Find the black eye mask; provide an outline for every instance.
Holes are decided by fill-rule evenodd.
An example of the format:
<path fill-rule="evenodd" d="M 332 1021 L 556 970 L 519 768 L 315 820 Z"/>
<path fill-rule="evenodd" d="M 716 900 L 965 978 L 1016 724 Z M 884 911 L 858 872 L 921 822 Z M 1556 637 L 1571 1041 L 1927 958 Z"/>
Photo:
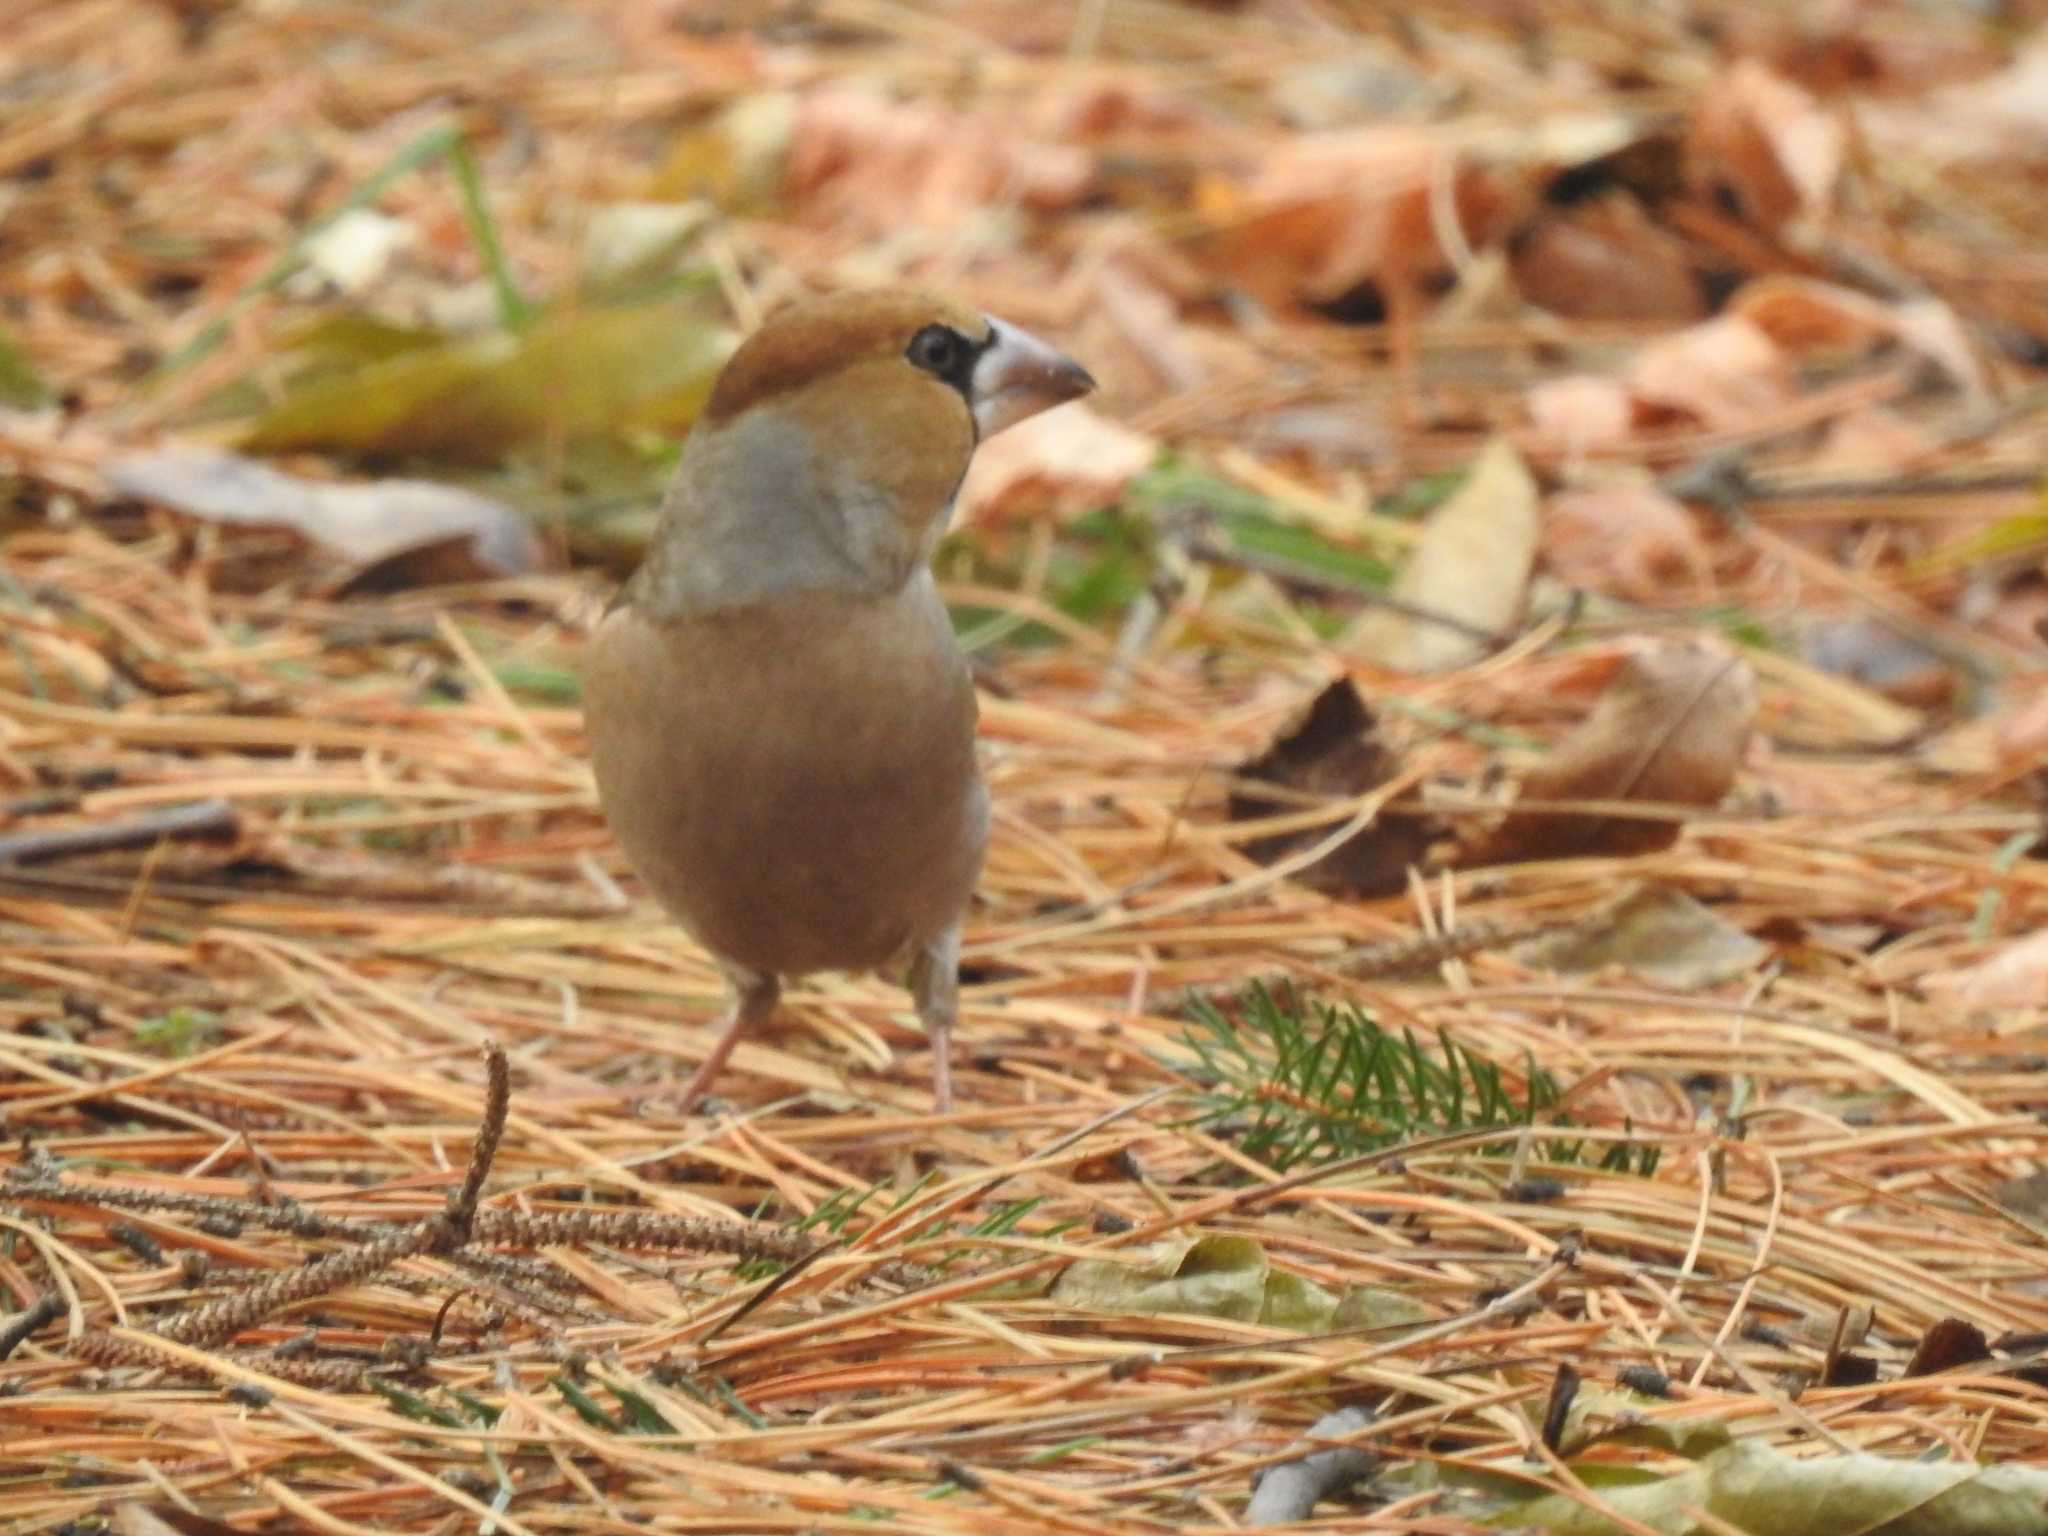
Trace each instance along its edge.
<path fill-rule="evenodd" d="M 972 408 L 973 402 L 971 391 L 974 371 L 981 356 L 994 341 L 994 333 L 979 343 L 944 324 L 930 324 L 917 331 L 904 354 L 913 365 L 953 387 Z"/>

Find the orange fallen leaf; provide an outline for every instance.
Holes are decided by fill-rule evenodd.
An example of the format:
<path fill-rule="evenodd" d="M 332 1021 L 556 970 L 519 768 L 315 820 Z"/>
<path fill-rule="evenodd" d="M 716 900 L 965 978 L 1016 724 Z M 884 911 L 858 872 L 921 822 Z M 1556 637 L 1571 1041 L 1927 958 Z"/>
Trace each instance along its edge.
<path fill-rule="evenodd" d="M 1686 179 L 1695 189 L 1757 227 L 1774 234 L 1792 219 L 1820 214 L 1831 202 L 1845 159 L 1845 136 L 1839 120 L 1804 89 L 1776 75 L 1755 59 L 1744 59 L 1706 88 L 1688 129 L 1683 151 Z"/>
<path fill-rule="evenodd" d="M 1757 715 L 1755 675 L 1741 658 L 1701 645 L 1671 645 L 1636 653 L 1621 666 L 1587 719 L 1524 779 L 1517 801 L 1636 801 L 1648 806 L 1715 806 L 1733 786 Z M 1580 856 L 1640 854 L 1667 847 L 1679 837 L 1682 822 L 1606 813 L 1512 809 L 1502 824 L 1460 863 L 1466 865 Z"/>
<path fill-rule="evenodd" d="M 1730 298 L 1726 313 L 1742 316 L 1752 322 L 1785 352 L 1796 357 L 1817 350 L 1863 350 L 1895 336 L 1897 329 L 1896 316 L 1889 306 L 1865 294 L 1832 283 L 1784 274 L 1772 274 L 1745 285 Z"/>

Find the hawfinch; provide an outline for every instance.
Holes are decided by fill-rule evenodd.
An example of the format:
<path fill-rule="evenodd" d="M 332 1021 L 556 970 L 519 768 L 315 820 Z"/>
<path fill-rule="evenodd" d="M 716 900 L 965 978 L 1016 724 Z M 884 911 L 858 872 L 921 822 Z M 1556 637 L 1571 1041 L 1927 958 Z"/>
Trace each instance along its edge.
<path fill-rule="evenodd" d="M 1095 387 L 1083 368 L 1020 329 L 922 292 L 881 289 L 800 302 L 775 313 L 728 361 L 686 443 L 648 553 L 596 629 L 587 651 L 583 699 L 600 802 L 627 859 L 664 907 L 720 964 L 734 991 L 722 1034 L 681 1096 L 687 1110 L 709 1089 L 740 1037 L 774 1012 L 781 978 L 821 970 L 868 970 L 906 961 L 916 1009 L 930 1037 L 937 1105 L 950 1108 L 949 1034 L 957 1013 L 959 925 L 983 858 L 989 808 L 975 757 L 975 688 L 927 564 L 978 442 Z"/>

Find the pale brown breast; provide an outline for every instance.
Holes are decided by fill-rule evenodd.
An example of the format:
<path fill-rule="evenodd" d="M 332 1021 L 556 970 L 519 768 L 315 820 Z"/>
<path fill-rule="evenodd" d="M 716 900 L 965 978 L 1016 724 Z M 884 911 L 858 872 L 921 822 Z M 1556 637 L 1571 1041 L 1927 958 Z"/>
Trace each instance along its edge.
<path fill-rule="evenodd" d="M 975 702 L 970 678 L 929 575 L 885 599 L 811 591 L 689 617 L 655 619 L 628 605 L 608 615 L 592 639 L 585 662 L 585 702 L 593 765 L 606 814 L 628 859 L 661 902 L 714 955 L 777 975 L 880 966 L 937 936 L 959 916 L 978 873 L 986 832 L 986 800 L 974 757 Z"/>

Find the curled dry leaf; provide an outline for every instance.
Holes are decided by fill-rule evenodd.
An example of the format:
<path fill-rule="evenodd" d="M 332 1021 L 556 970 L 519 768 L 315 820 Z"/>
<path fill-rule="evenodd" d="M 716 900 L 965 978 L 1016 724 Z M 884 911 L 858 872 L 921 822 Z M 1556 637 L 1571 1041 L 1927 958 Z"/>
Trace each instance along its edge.
<path fill-rule="evenodd" d="M 1771 274 L 1746 285 L 1730 299 L 1726 313 L 1748 319 L 1792 358 L 1825 351 L 1866 351 L 1882 343 L 1895 342 L 1923 360 L 1944 382 L 1980 399 L 1989 393 L 1990 383 L 1976 346 L 1953 309 L 1939 298 L 1923 297 L 1892 305 L 1840 285 L 1784 274 Z"/>
<path fill-rule="evenodd" d="M 1517 802 L 1634 801 L 1649 806 L 1712 807 L 1733 787 L 1757 714 L 1755 675 L 1741 658 L 1700 645 L 1673 645 L 1633 654 L 1621 666 L 1586 721 L 1524 779 Z M 1475 851 L 1459 859 L 1464 865 L 1582 856 L 1639 854 L 1667 847 L 1679 837 L 1681 822 L 1602 813 L 1516 809 Z"/>
<path fill-rule="evenodd" d="M 1792 357 L 1823 350 L 1864 350 L 1894 337 L 1898 329 L 1892 308 L 1867 295 L 1836 284 L 1785 274 L 1772 274 L 1746 284 L 1730 298 L 1726 312 L 1746 318 Z"/>
<path fill-rule="evenodd" d="M 488 464 L 516 445 L 676 427 L 693 420 L 735 340 L 695 296 L 624 304 L 567 305 L 545 311 L 518 333 L 446 334 L 344 316 L 310 327 L 291 351 L 291 376 L 274 397 L 265 390 L 262 411 L 239 427 L 236 445 L 251 452 L 335 451 L 356 455 L 429 455 Z"/>
<path fill-rule="evenodd" d="M 1809 93 L 1754 60 L 1745 58 L 1705 90 L 1688 129 L 1683 151 L 1686 180 L 1697 192 L 1727 206 L 1745 221 L 1774 234 L 1793 219 L 1821 213 L 1830 203 L 1844 163 L 1845 138 L 1841 122 Z"/>
<path fill-rule="evenodd" d="M 1325 687 L 1299 718 L 1278 734 L 1270 747 L 1235 770 L 1238 783 L 1227 798 L 1231 821 L 1263 819 L 1311 808 L 1318 801 L 1360 795 L 1386 782 L 1400 766 L 1396 752 L 1381 738 L 1373 714 L 1349 678 L 1338 678 Z M 1361 895 L 1387 894 L 1405 887 L 1409 866 L 1419 864 L 1437 832 L 1432 823 L 1410 815 L 1383 815 L 1295 878 L 1313 887 Z M 1263 864 L 1273 864 L 1330 834 L 1330 826 L 1257 838 L 1245 844 L 1246 855 Z M 1259 784 L 1272 785 L 1283 793 L 1261 793 Z"/>
<path fill-rule="evenodd" d="M 1084 405 L 1074 404 L 1024 421 L 979 447 L 957 498 L 958 520 L 963 526 L 1046 509 L 1061 517 L 1084 513 L 1114 500 L 1133 478 L 1151 465 L 1158 452 L 1152 437 L 1105 418 Z"/>
<path fill-rule="evenodd" d="M 1545 506 L 1542 553 L 1552 573 L 1568 584 L 1608 593 L 1639 604 L 1694 603 L 1707 599 L 1712 587 L 1711 557 L 1688 508 L 1651 482 L 1637 481 L 1565 491 L 1551 497 Z"/>
<path fill-rule="evenodd" d="M 1388 668 L 1410 672 L 1440 672 L 1464 666 L 1486 654 L 1515 626 L 1524 607 L 1540 529 L 1536 483 L 1509 442 L 1497 438 L 1482 452 L 1463 484 L 1431 514 L 1420 543 L 1394 583 L 1392 594 L 1400 606 L 1370 611 L 1353 626 L 1346 641 L 1358 654 Z"/>
<path fill-rule="evenodd" d="M 167 450 L 117 459 L 106 467 L 107 480 L 120 492 L 214 522 L 285 527 L 338 555 L 357 575 L 400 559 L 436 555 L 418 567 L 443 580 L 483 579 L 529 573 L 541 564 L 540 542 L 523 518 L 501 502 L 464 490 L 423 481 L 395 480 L 345 484 L 306 480 L 229 453 Z"/>

